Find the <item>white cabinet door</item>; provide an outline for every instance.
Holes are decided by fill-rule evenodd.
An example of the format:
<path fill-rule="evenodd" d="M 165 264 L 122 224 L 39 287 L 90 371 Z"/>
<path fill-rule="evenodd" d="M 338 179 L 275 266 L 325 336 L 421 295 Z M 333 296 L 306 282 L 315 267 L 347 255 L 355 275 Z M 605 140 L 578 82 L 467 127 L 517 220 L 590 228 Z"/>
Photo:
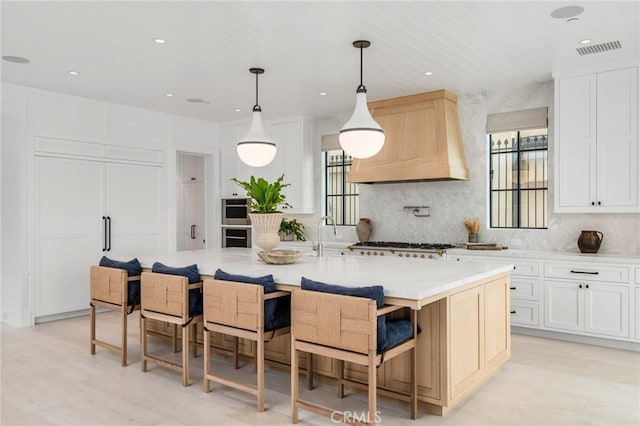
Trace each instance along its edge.
<path fill-rule="evenodd" d="M 164 211 L 163 200 L 162 170 L 160 167 L 112 163 L 107 165 L 107 184 L 106 188 L 107 200 L 106 212 L 110 220 L 110 227 L 109 256 L 116 258 L 123 256 L 129 256 L 134 257 L 141 253 L 148 253 L 157 251 L 161 246 L 161 219 Z"/>
<path fill-rule="evenodd" d="M 597 198 L 596 202 L 599 207 L 632 207 L 638 205 L 638 182 L 637 87 L 637 68 L 629 68 L 597 74 L 597 83 Z"/>
<path fill-rule="evenodd" d="M 245 191 L 232 181 L 231 178 L 236 178 L 242 181 L 248 181 L 250 176 L 254 174 L 254 169 L 248 166 L 241 161 L 237 154 L 236 147 L 238 142 L 247 132 L 249 128 L 249 123 L 221 127 L 221 193 L 223 197 L 245 196 Z"/>
<path fill-rule="evenodd" d="M 98 162 L 44 157 L 35 157 L 36 189 L 36 220 L 37 224 L 36 253 L 36 287 L 34 316 L 41 316 L 73 311 L 88 308 L 89 292 L 88 280 L 89 267 L 101 257 L 104 242 L 105 191 L 105 166 Z"/>
<path fill-rule="evenodd" d="M 634 287 L 635 309 L 634 313 L 635 315 L 635 338 L 636 340 L 640 340 L 640 287 L 636 286 Z"/>
<path fill-rule="evenodd" d="M 544 281 L 544 323 L 545 327 L 572 331 L 584 331 L 584 299 L 582 293 L 583 289 L 579 287 L 581 284 L 571 282 L 549 281 Z"/>
<path fill-rule="evenodd" d="M 181 187 L 180 196 L 177 200 L 179 208 L 181 212 L 178 224 L 179 239 L 178 250 L 196 250 L 205 248 L 204 203 L 203 183 L 186 183 L 178 185 Z"/>
<path fill-rule="evenodd" d="M 624 285 L 588 283 L 584 285 L 585 309 L 585 332 L 610 336 L 623 337 L 629 337 L 629 287 Z"/>
<path fill-rule="evenodd" d="M 592 208 L 590 204 L 596 200 L 596 139 L 597 135 L 596 118 L 596 76 L 592 74 L 583 76 L 563 78 L 558 81 L 557 95 L 558 99 L 557 112 L 558 139 L 556 143 L 556 160 L 557 164 L 556 185 L 556 207 L 565 208 Z"/>
<path fill-rule="evenodd" d="M 182 161 L 177 161 L 178 165 L 178 169 L 180 169 L 180 174 L 176 174 L 182 178 L 182 181 L 189 182 L 203 182 L 204 164 L 204 157 L 200 156 L 181 153 L 179 156 Z"/>

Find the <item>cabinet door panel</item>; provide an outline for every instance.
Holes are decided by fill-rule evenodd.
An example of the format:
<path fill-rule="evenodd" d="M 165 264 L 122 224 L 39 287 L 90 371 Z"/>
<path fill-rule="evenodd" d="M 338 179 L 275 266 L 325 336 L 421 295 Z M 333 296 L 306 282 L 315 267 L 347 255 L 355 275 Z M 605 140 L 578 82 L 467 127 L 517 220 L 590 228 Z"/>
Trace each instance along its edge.
<path fill-rule="evenodd" d="M 585 331 L 591 333 L 620 337 L 629 337 L 629 290 L 628 286 L 608 284 L 600 284 L 588 283 L 589 287 L 585 289 Z"/>
<path fill-rule="evenodd" d="M 482 343 L 484 336 L 482 292 L 482 288 L 477 287 L 452 295 L 449 300 L 450 338 L 450 399 L 456 399 L 466 393 L 483 374 L 484 354 Z"/>
<path fill-rule="evenodd" d="M 524 302 L 516 302 L 512 301 L 510 314 L 511 324 L 515 326 L 539 327 L 539 307 L 538 303 Z"/>
<path fill-rule="evenodd" d="M 557 149 L 557 207 L 591 207 L 591 202 L 595 202 L 596 192 L 596 81 L 595 74 L 576 77 L 564 78 L 559 81 L 558 98 L 558 124 L 559 131 L 556 143 Z"/>
<path fill-rule="evenodd" d="M 548 328 L 555 328 L 564 330 L 581 331 L 584 329 L 583 318 L 583 311 L 584 311 L 582 290 L 584 289 L 579 288 L 579 284 L 574 282 L 544 281 L 544 300 L 545 308 L 544 325 Z"/>
<path fill-rule="evenodd" d="M 161 203 L 162 179 L 162 169 L 158 167 L 123 164 L 108 164 L 107 169 L 107 208 L 108 214 L 111 218 L 111 230 L 112 238 L 125 235 L 160 234 L 162 207 Z"/>
<path fill-rule="evenodd" d="M 638 202 L 638 152 L 637 129 L 637 68 L 629 68 L 597 74 L 597 136 L 598 140 L 597 155 L 598 176 L 597 187 L 597 200 L 603 207 L 618 206 L 636 206 Z"/>
<path fill-rule="evenodd" d="M 640 340 L 640 287 L 636 286 L 635 288 L 634 286 L 635 309 L 635 338 L 636 340 Z"/>
<path fill-rule="evenodd" d="M 486 284 L 484 290 L 484 326 L 485 330 L 484 349 L 486 368 L 487 371 L 491 370 L 497 366 L 501 365 L 504 360 L 510 356 L 510 324 L 507 312 L 509 308 L 509 279 L 503 278 Z"/>

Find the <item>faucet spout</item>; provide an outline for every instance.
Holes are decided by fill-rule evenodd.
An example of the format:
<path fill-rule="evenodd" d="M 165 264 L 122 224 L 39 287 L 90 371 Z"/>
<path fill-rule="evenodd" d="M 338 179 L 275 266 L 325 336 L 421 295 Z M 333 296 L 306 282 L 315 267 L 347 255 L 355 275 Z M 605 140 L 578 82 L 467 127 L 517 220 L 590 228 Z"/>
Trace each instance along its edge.
<path fill-rule="evenodd" d="M 332 217 L 328 216 L 322 216 L 318 224 L 318 257 L 321 257 L 323 252 L 322 239 L 322 235 L 321 228 L 324 221 L 326 220 L 329 222 L 333 225 L 333 229 L 334 235 L 337 235 L 337 230 L 336 226 L 335 221 Z"/>

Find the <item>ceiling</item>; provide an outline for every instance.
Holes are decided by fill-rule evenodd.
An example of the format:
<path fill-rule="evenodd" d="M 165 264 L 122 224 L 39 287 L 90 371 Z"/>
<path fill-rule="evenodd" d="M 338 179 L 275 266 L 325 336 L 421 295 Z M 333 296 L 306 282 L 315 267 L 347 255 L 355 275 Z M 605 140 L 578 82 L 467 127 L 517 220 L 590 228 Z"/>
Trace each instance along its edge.
<path fill-rule="evenodd" d="M 321 2 L 187 2 L 120 1 L 116 2 L 61 2 L 1 1 L 1 54 L 29 58 L 28 65 L 1 61 L 2 81 L 222 123 L 248 118 L 255 99 L 255 78 L 247 69 L 257 66 L 267 70 L 260 78 L 260 104 L 267 119 L 304 114 L 319 117 L 349 114 L 355 102 L 355 90 L 359 82 L 359 52 L 350 44 L 357 39 L 371 40 L 371 47 L 364 50 L 364 80 L 370 101 L 444 88 L 459 94 L 521 85 L 551 79 L 551 72 L 639 58 L 640 2 L 590 1 L 579 2 L 533 1 Z M 620 40 L 622 49 L 582 57 L 576 51 L 580 39 L 592 39 L 594 44 Z M 573 23 L 549 16 L 555 8 L 578 4 L 586 9 Z M 187 98 L 200 98 L 207 102 L 189 103 Z M 158 37 L 168 40 L 162 45 L 153 42 Z M 71 76 L 69 70 L 79 71 L 79 75 Z"/>

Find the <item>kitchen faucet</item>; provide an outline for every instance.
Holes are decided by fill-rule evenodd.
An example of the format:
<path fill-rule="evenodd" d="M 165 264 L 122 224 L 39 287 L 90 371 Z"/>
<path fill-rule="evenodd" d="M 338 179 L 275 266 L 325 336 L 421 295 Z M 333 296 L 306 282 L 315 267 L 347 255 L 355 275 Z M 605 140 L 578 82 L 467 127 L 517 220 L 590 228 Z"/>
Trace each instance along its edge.
<path fill-rule="evenodd" d="M 322 236 L 321 227 L 325 219 L 331 222 L 333 226 L 333 229 L 334 235 L 337 235 L 337 231 L 335 222 L 333 218 L 329 216 L 322 216 L 318 224 L 318 257 L 321 257 L 323 252 L 322 247 Z"/>

